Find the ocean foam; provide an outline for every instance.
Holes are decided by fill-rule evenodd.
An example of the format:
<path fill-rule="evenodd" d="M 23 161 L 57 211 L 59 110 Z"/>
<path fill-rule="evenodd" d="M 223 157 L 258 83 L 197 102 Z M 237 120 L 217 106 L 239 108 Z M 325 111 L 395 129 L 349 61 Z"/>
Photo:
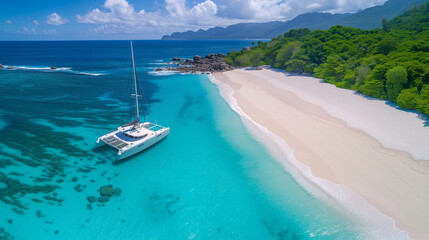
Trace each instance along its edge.
<path fill-rule="evenodd" d="M 105 73 L 101 73 L 80 71 L 72 70 L 72 68 L 70 67 L 59 67 L 55 69 L 51 69 L 51 67 L 41 66 L 6 66 L 2 69 L 5 70 L 31 70 L 35 71 L 52 72 L 64 72 L 69 73 L 82 75 L 97 76 L 105 75 Z"/>
<path fill-rule="evenodd" d="M 244 124 L 255 137 L 259 141 L 264 145 L 278 162 L 294 177 L 296 181 L 310 193 L 324 201 L 333 204 L 332 200 L 348 210 L 349 213 L 367 228 L 362 230 L 362 233 L 367 234 L 369 238 L 378 239 L 391 239 L 400 240 L 411 239 L 406 231 L 401 230 L 395 227 L 395 220 L 392 218 L 380 212 L 363 198 L 345 185 L 335 183 L 326 179 L 315 177 L 312 173 L 310 167 L 302 163 L 295 158 L 293 149 L 280 137 L 276 135 L 263 126 L 256 122 L 239 107 L 236 100 L 233 96 L 235 91 L 229 86 L 217 80 L 211 73 L 208 77 L 213 84 L 217 86 L 220 94 L 226 101 L 233 111 L 239 114 Z M 332 198 L 331 200 L 327 196 Z"/>
<path fill-rule="evenodd" d="M 148 72 L 147 73 L 153 76 L 167 76 L 177 74 L 181 72 L 175 71 L 150 71 Z"/>

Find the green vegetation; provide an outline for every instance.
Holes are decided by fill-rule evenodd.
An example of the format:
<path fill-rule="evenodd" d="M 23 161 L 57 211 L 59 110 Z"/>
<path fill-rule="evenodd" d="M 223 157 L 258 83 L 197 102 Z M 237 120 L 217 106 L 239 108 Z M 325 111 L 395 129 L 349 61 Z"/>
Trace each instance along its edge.
<path fill-rule="evenodd" d="M 425 3 L 406 12 L 390 21 L 383 20 L 381 28 L 370 30 L 362 30 L 350 27 L 336 26 L 324 31 L 320 30 L 311 31 L 305 28 L 296 30 L 294 29 L 265 43 L 260 42 L 249 50 L 244 49 L 238 52 L 229 53 L 224 61 L 230 64 L 240 66 L 251 66 L 266 65 L 298 73 L 309 73 L 341 88 L 354 89 L 366 95 L 395 102 L 402 108 L 417 110 L 429 115 L 429 3 Z"/>

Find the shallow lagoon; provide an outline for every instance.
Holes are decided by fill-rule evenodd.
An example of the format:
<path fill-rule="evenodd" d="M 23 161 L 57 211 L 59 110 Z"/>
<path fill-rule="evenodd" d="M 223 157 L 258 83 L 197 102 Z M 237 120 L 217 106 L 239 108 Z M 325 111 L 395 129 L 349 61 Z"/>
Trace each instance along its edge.
<path fill-rule="evenodd" d="M 134 43 L 137 65 L 150 106 L 152 120 L 172 128 L 170 136 L 152 148 L 119 164 L 112 164 L 116 150 L 106 147 L 93 150 L 93 144 L 98 137 L 122 123 L 127 112 L 124 108 L 124 86 L 127 82 L 129 62 L 128 41 L 92 41 L 85 42 L 1 42 L 0 47 L 4 54 L 0 58 L 2 64 L 16 66 L 39 66 L 44 69 L 0 70 L 0 203 L 2 236 L 12 236 L 16 239 L 277 239 L 337 239 L 364 238 L 362 227 L 330 205 L 309 194 L 272 158 L 268 152 L 245 128 L 239 116 L 231 110 L 205 75 L 187 75 L 177 74 L 158 76 L 152 71 L 158 66 L 168 64 L 172 56 L 191 57 L 196 53 L 202 55 L 214 52 L 224 52 L 249 45 L 249 41 L 138 41 Z M 120 195 L 111 197 L 107 203 L 89 203 L 87 196 L 99 197 L 99 187 L 110 184 L 121 189 Z M 69 71 L 54 71 L 45 69 L 52 65 L 69 68 Z"/>

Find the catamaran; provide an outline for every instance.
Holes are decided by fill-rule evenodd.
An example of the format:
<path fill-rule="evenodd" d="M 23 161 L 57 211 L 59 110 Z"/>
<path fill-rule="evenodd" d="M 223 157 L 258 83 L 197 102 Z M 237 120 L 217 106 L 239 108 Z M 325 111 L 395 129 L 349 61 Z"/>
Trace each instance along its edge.
<path fill-rule="evenodd" d="M 135 113 L 136 119 L 133 121 L 118 127 L 118 129 L 102 136 L 97 139 L 96 146 L 101 146 L 106 144 L 118 149 L 118 153 L 115 159 L 118 161 L 140 152 L 146 149 L 165 138 L 170 132 L 170 127 L 164 127 L 146 120 L 146 114 L 142 110 L 144 121 L 140 124 L 139 100 L 142 96 L 139 91 L 137 80 L 137 74 L 134 59 L 133 46 L 131 41 L 131 51 L 133 74 L 134 84 L 134 93 L 130 95 L 135 99 Z"/>

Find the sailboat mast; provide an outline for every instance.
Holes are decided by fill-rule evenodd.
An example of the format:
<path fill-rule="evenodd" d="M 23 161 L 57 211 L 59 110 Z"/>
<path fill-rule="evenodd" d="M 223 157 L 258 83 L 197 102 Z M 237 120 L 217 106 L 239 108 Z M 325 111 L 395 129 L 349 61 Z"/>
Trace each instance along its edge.
<path fill-rule="evenodd" d="M 134 80 L 135 93 L 136 103 L 136 107 L 137 123 L 139 123 L 139 111 L 138 98 L 137 81 L 136 71 L 134 59 L 133 48 L 132 41 L 130 41 L 131 46 L 132 62 L 133 66 Z"/>

